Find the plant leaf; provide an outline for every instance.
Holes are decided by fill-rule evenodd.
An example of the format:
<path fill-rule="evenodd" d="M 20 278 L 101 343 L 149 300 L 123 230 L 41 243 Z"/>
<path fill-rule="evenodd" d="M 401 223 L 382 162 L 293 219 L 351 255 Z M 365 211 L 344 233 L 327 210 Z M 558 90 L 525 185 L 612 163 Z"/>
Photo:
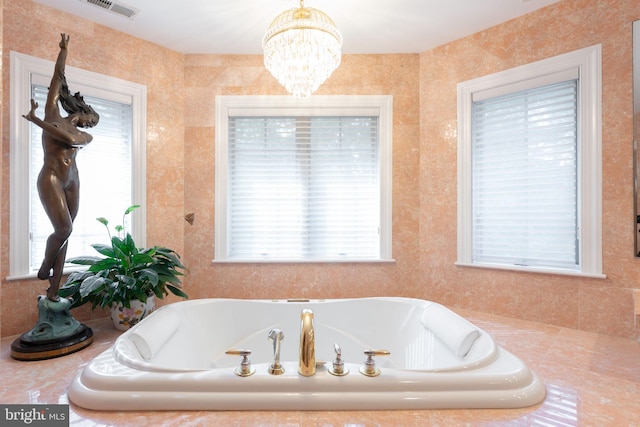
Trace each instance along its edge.
<path fill-rule="evenodd" d="M 140 205 L 136 204 L 131 206 L 126 209 L 124 215 L 128 215 L 130 213 L 134 210 L 140 207 Z"/>
<path fill-rule="evenodd" d="M 90 276 L 85 279 L 82 283 L 79 290 L 81 297 L 85 298 L 89 295 L 97 291 L 102 290 L 100 289 L 111 282 L 109 279 L 103 277 L 97 276 Z"/>
<path fill-rule="evenodd" d="M 129 233 L 127 233 L 124 241 L 128 250 L 130 254 L 134 254 L 138 253 L 138 249 L 132 237 Z"/>
<path fill-rule="evenodd" d="M 183 298 L 188 299 L 188 298 L 187 294 L 180 289 L 175 286 L 168 284 L 167 285 L 167 289 L 169 289 L 169 291 L 175 295 Z"/>
<path fill-rule="evenodd" d="M 145 291 L 138 289 L 134 289 L 133 292 L 135 299 L 145 302 L 149 295 Z"/>
<path fill-rule="evenodd" d="M 152 263 L 154 260 L 152 256 L 151 256 L 146 252 L 142 252 L 140 253 L 134 254 L 131 259 L 132 265 L 135 266 L 144 266 L 148 263 Z"/>
<path fill-rule="evenodd" d="M 102 255 L 109 257 L 114 257 L 114 253 L 113 248 L 111 245 L 101 244 L 92 244 L 91 246 L 99 253 Z"/>
<path fill-rule="evenodd" d="M 60 288 L 58 294 L 62 297 L 67 298 L 71 297 L 78 292 L 79 289 L 81 285 L 81 282 L 77 281 L 69 283 L 70 282 L 68 282 Z"/>
<path fill-rule="evenodd" d="M 70 273 L 63 287 L 69 285 L 82 282 L 85 279 L 90 276 L 95 275 L 91 272 L 83 271 L 75 271 Z"/>
<path fill-rule="evenodd" d="M 75 257 L 67 259 L 66 262 L 79 265 L 87 265 L 91 266 L 103 260 L 102 258 L 94 256 L 78 256 L 80 257 Z"/>
<path fill-rule="evenodd" d="M 108 270 L 118 266 L 118 260 L 113 258 L 105 258 L 101 259 L 97 259 L 96 262 L 92 263 L 88 270 L 94 273 L 99 273 L 97 272 Z"/>
<path fill-rule="evenodd" d="M 137 282 L 136 278 L 130 276 L 124 275 L 117 275 L 118 281 L 123 284 L 133 289 L 134 289 Z"/>
<path fill-rule="evenodd" d="M 122 239 L 116 236 L 114 236 L 111 240 L 114 251 L 116 257 L 127 256 L 131 253 L 131 249 L 127 243 L 126 239 Z"/>
<path fill-rule="evenodd" d="M 141 277 L 150 282 L 153 287 L 157 286 L 159 281 L 159 276 L 157 272 L 153 269 L 151 268 L 146 268 L 140 271 L 140 273 Z"/>

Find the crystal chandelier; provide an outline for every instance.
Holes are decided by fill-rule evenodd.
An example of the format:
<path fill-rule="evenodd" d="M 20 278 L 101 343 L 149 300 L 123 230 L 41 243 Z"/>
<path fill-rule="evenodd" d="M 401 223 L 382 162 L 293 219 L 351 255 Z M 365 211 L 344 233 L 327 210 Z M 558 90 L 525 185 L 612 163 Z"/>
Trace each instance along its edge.
<path fill-rule="evenodd" d="M 300 7 L 287 10 L 276 17 L 269 27 L 263 39 L 264 60 L 265 66 L 284 87 L 289 92 L 298 97 L 309 97 L 326 80 L 339 65 L 341 61 L 341 55 L 342 37 L 332 19 L 322 11 L 312 8 L 304 8 L 304 0 L 300 0 Z"/>

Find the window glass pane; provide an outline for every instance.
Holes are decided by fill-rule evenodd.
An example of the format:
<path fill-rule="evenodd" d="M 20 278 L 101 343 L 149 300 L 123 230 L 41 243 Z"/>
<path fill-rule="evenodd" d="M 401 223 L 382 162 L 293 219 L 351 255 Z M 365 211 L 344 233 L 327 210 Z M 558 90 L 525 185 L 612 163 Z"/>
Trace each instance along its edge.
<path fill-rule="evenodd" d="M 228 258 L 233 259 L 290 259 L 295 260 L 380 258 L 380 197 L 378 147 L 378 117 L 229 117 L 229 133 Z"/>
<path fill-rule="evenodd" d="M 578 164 L 577 135 L 577 80 L 554 84 L 475 102 L 472 107 L 472 172 L 473 262 L 503 263 L 515 265 L 556 267 L 577 269 L 579 265 L 577 172 Z"/>
<path fill-rule="evenodd" d="M 310 230 L 313 237 L 310 243 L 311 251 L 314 257 L 321 258 L 349 257 L 356 258 L 366 258 L 378 256 L 379 252 L 378 244 L 379 208 L 377 117 L 322 117 L 311 119 L 310 143 L 312 152 L 309 190 L 311 211 L 310 216 Z"/>
<path fill-rule="evenodd" d="M 113 226 L 121 224 L 123 211 L 132 203 L 132 106 L 89 96 L 84 96 L 85 101 L 101 116 L 98 126 L 87 130 L 93 137 L 92 142 L 78 153 L 76 159 L 80 176 L 80 207 L 68 245 L 67 258 L 82 255 L 97 254 L 89 245 L 99 242 L 109 242 L 108 235 L 103 225 L 96 221 L 97 217 L 106 217 Z M 42 166 L 43 153 L 41 127 L 31 124 L 31 169 L 30 173 L 31 203 L 31 233 L 30 268 L 32 272 L 40 267 L 46 244 L 46 239 L 53 230 L 50 222 L 39 199 L 37 187 L 37 178 Z M 48 90 L 44 86 L 32 85 L 32 96 L 39 105 L 37 115 L 42 118 Z"/>

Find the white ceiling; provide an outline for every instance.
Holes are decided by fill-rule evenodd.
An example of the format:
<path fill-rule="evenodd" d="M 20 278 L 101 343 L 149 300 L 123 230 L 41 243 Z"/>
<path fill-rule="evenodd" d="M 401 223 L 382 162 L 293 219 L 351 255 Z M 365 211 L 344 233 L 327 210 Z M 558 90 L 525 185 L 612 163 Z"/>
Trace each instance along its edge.
<path fill-rule="evenodd" d="M 299 5 L 298 0 L 89 0 L 95 3 L 120 5 L 138 11 L 132 19 L 86 2 L 88 0 L 31 0 L 37 3 L 75 15 L 182 53 L 223 54 L 262 54 L 262 36 L 273 19 L 283 11 Z M 305 6 L 322 10 L 334 20 L 344 38 L 343 53 L 357 54 L 376 53 L 419 53 L 490 27 L 559 1 L 555 0 L 306 0 Z"/>

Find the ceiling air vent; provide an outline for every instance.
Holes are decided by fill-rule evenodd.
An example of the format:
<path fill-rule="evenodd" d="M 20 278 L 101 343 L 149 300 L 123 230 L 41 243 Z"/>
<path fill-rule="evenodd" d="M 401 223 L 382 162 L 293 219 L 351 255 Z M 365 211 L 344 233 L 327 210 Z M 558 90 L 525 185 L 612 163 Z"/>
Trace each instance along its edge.
<path fill-rule="evenodd" d="M 127 18 L 132 19 L 136 16 L 139 10 L 130 6 L 121 3 L 108 0 L 79 0 L 83 3 L 90 4 L 113 13 Z"/>

